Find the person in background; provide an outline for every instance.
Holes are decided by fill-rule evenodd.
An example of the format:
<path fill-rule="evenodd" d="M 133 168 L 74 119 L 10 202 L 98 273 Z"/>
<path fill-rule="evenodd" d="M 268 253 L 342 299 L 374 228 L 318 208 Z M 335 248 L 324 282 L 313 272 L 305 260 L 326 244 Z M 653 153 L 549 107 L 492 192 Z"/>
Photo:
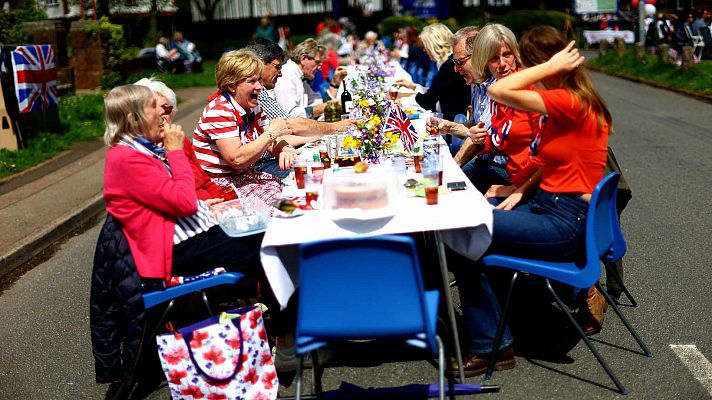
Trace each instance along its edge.
<path fill-rule="evenodd" d="M 173 36 L 173 40 L 171 43 L 171 48 L 177 50 L 180 54 L 186 65 L 186 70 L 190 72 L 202 72 L 202 58 L 197 50 L 196 45 L 185 38 L 181 31 L 176 31 Z"/>
<path fill-rule="evenodd" d="M 326 50 L 313 39 L 308 39 L 295 47 L 290 54 L 290 58 L 284 65 L 281 71 L 283 75 L 282 79 L 278 80 L 274 90 L 275 98 L 282 108 L 291 116 L 295 116 L 311 118 L 317 118 L 323 114 L 325 105 L 320 95 L 311 89 L 308 81 L 313 79 L 325 56 Z"/>
<path fill-rule="evenodd" d="M 322 87 L 319 88 L 318 92 L 324 95 L 328 89 L 329 85 L 332 85 L 338 87 L 341 81 L 339 79 L 338 83 L 332 79 L 335 72 L 340 65 L 339 57 L 336 51 L 337 51 L 340 45 L 339 35 L 329 32 L 323 32 L 318 41 L 326 50 L 326 54 L 320 70 L 323 80 Z"/>
<path fill-rule="evenodd" d="M 160 37 L 155 47 L 158 66 L 172 73 L 184 72 L 185 68 L 183 64 L 180 60 L 180 54 L 177 49 L 167 49 L 170 46 L 169 41 L 166 37 Z"/>
<path fill-rule="evenodd" d="M 443 24 L 437 23 L 426 26 L 420 34 L 420 38 L 429 57 L 436 62 L 438 71 L 431 85 L 427 91 L 420 85 L 406 80 L 397 80 L 396 85 L 407 87 L 417 92 L 415 99 L 418 104 L 425 109 L 442 112 L 445 119 L 452 121 L 457 114 L 466 114 L 467 107 L 470 103 L 470 89 L 459 74 L 454 69 L 455 65 L 452 56 L 452 32 Z"/>
<path fill-rule="evenodd" d="M 293 133 L 285 119 L 276 119 L 268 121 L 258 103 L 258 96 L 263 87 L 261 74 L 264 64 L 251 51 L 237 50 L 224 53 L 216 65 L 216 82 L 219 89 L 211 96 L 194 131 L 193 140 L 193 148 L 203 169 L 214 182 L 223 188 L 233 187 L 241 198 L 245 198 L 249 201 L 260 201 L 269 206 L 282 195 L 282 180 L 272 175 L 255 169 L 255 163 L 267 150 L 278 158 L 280 169 L 290 169 L 296 156 L 295 150 L 282 138 Z"/>
<path fill-rule="evenodd" d="M 326 134 L 342 131 L 356 122 L 349 120 L 330 122 L 318 121 L 302 117 L 289 117 L 286 112 L 271 95 L 272 90 L 280 77 L 284 58 L 284 53 L 278 45 L 262 39 L 257 39 L 248 44 L 245 49 L 253 52 L 263 61 L 262 77 L 263 89 L 258 96 L 258 101 L 264 113 L 269 120 L 281 118 L 286 119 L 294 134 L 282 138 L 293 147 L 297 147 L 315 140 Z M 266 152 L 255 164 L 255 168 L 279 177 L 284 178 L 289 174 L 290 170 L 280 170 L 276 159 L 270 152 Z M 340 82 L 346 76 L 339 73 L 334 76 L 335 81 Z"/>
<path fill-rule="evenodd" d="M 258 25 L 253 35 L 253 39 L 259 38 L 275 42 L 278 42 L 279 38 L 278 33 L 274 26 L 270 20 L 267 16 L 263 16 L 260 20 Z"/>
<path fill-rule="evenodd" d="M 421 34 L 416 27 L 411 27 L 407 29 L 406 38 L 406 42 L 408 46 L 408 56 L 404 68 L 410 74 L 413 79 L 413 82 L 425 86 L 427 81 L 432 62 L 423 48 L 423 44 L 419 36 Z"/>

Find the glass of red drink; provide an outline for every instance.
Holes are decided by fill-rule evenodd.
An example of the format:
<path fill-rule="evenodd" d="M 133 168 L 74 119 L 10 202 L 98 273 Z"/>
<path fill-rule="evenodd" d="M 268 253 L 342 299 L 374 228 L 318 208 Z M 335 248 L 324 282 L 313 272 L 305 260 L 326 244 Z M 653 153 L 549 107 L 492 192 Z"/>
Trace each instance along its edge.
<path fill-rule="evenodd" d="M 294 165 L 294 173 L 295 179 L 297 186 L 300 190 L 305 188 L 304 176 L 306 175 L 307 171 L 307 162 L 304 160 L 295 160 Z"/>
<path fill-rule="evenodd" d="M 306 193 L 306 204 L 308 208 L 313 209 L 318 208 L 316 205 L 319 196 L 319 192 L 321 188 L 323 175 L 313 174 L 308 174 L 304 176 L 305 189 Z"/>
<path fill-rule="evenodd" d="M 425 191 L 426 204 L 430 205 L 434 205 L 438 204 L 438 192 L 439 188 L 438 181 L 438 171 L 430 169 L 426 171 L 423 175 L 424 179 L 423 180 L 424 191 Z"/>

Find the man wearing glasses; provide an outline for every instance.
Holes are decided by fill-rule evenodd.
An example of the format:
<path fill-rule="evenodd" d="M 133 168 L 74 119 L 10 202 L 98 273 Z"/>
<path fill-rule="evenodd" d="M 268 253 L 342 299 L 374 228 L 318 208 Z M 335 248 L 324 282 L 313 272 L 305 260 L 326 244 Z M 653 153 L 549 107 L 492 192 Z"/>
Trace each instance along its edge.
<path fill-rule="evenodd" d="M 320 95 L 311 89 L 309 81 L 313 79 L 325 56 L 326 52 L 325 47 L 320 45 L 313 39 L 307 39 L 292 50 L 290 58 L 281 68 L 282 78 L 276 82 L 274 90 L 275 98 L 281 107 L 287 112 L 290 117 L 294 116 L 312 118 L 316 118 L 323 114 L 325 105 Z"/>
<path fill-rule="evenodd" d="M 264 63 L 261 75 L 263 87 L 258 96 L 258 103 L 269 120 L 280 118 L 287 118 L 287 123 L 295 134 L 282 137 L 290 146 L 298 147 L 306 143 L 315 141 L 323 135 L 333 133 L 344 129 L 347 125 L 352 125 L 354 121 L 348 120 L 333 122 L 324 122 L 302 117 L 290 117 L 273 96 L 272 90 L 278 81 L 283 79 L 282 76 L 284 53 L 280 46 L 273 42 L 262 39 L 255 39 L 244 48 L 256 54 Z M 283 178 L 289 174 L 290 170 L 279 170 L 277 161 L 271 153 L 267 152 L 256 162 L 255 168 L 264 172 Z M 342 81 L 346 74 L 335 74 L 333 83 Z M 334 88 L 332 96 L 337 92 Z"/>

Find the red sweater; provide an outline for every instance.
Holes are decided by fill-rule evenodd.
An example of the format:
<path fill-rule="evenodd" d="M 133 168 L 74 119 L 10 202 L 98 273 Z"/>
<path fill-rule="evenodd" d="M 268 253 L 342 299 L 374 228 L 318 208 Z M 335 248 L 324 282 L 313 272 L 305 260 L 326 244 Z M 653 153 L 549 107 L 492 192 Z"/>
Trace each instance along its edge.
<path fill-rule="evenodd" d="M 162 161 L 137 151 L 127 146 L 115 145 L 106 153 L 104 180 L 104 196 L 107 211 L 121 223 L 140 277 L 147 278 L 167 279 L 171 277 L 173 242 L 176 218 L 191 216 L 197 212 L 197 200 L 194 179 L 188 159 L 182 150 L 167 152 L 167 158 L 173 174 L 169 175 Z"/>

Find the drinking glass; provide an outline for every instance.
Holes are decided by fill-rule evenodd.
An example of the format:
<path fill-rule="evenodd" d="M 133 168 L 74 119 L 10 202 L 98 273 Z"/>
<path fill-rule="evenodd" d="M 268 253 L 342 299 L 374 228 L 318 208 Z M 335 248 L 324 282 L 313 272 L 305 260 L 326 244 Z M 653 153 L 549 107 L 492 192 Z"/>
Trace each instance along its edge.
<path fill-rule="evenodd" d="M 423 183 L 426 201 L 426 204 L 430 205 L 434 205 L 438 204 L 438 192 L 439 188 L 438 181 L 438 171 L 434 169 L 428 169 L 423 172 Z"/>
<path fill-rule="evenodd" d="M 306 195 L 306 203 L 308 207 L 313 209 L 317 208 L 316 203 L 318 199 L 323 177 L 322 175 L 314 174 L 308 174 L 304 176 L 304 180 Z"/>
<path fill-rule="evenodd" d="M 443 114 L 438 112 L 432 112 L 428 120 L 428 124 L 426 126 L 427 130 L 430 135 L 439 135 L 439 126 L 443 118 Z"/>
<path fill-rule="evenodd" d="M 294 160 L 294 171 L 295 179 L 297 186 L 300 190 L 305 188 L 305 184 L 304 177 L 306 175 L 308 167 L 308 163 L 304 160 L 300 159 Z"/>
<path fill-rule="evenodd" d="M 390 87 L 389 85 L 388 92 L 389 98 L 393 101 L 395 101 L 397 99 L 398 95 L 398 86 L 396 85 L 391 85 Z"/>

